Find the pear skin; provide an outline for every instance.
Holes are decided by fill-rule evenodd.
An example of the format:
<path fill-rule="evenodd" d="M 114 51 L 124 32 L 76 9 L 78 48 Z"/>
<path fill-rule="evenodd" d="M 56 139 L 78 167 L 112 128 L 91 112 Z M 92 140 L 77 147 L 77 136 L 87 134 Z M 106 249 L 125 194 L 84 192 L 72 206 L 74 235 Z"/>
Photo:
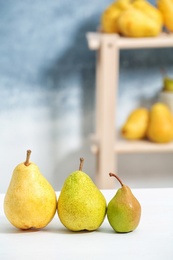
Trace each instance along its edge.
<path fill-rule="evenodd" d="M 120 33 L 121 34 L 124 36 L 129 37 L 137 37 L 135 38 L 142 37 L 152 37 L 156 36 L 160 34 L 162 28 L 159 23 L 149 16 L 140 10 L 135 8 L 131 8 L 131 9 L 124 11 L 119 17 L 117 21 L 117 26 Z"/>
<path fill-rule="evenodd" d="M 166 91 L 173 92 L 173 78 L 165 77 L 164 76 L 163 83 L 163 91 Z"/>
<path fill-rule="evenodd" d="M 162 14 L 163 18 L 163 22 L 166 28 L 171 32 L 173 32 L 173 4 L 172 0 L 157 0 L 157 6 L 158 8 Z"/>
<path fill-rule="evenodd" d="M 59 196 L 57 206 L 57 210 L 59 218 L 62 224 L 68 229 L 72 231 L 79 231 L 83 230 L 92 231 L 98 229 L 102 223 L 105 217 L 106 213 L 106 200 L 101 192 L 93 182 L 89 176 L 85 173 L 82 170 L 83 159 L 81 157 L 81 161 L 80 165 L 79 170 L 74 172 L 69 175 L 65 181 Z"/>
<path fill-rule="evenodd" d="M 115 195 L 110 201 L 108 204 L 107 211 L 107 217 L 110 224 L 114 231 L 118 233 L 125 233 L 130 232 L 136 229 L 139 224 L 141 216 L 141 206 L 139 202 L 133 194 L 131 190 L 128 186 L 124 185 L 117 175 L 111 173 L 108 175 L 116 177 L 117 179 L 120 183 L 122 187 L 117 191 Z"/>
<path fill-rule="evenodd" d="M 131 8 L 131 1 L 129 0 L 117 0 L 119 1 L 115 1 L 108 6 L 102 14 L 101 17 L 101 28 L 103 32 L 108 33 L 119 33 L 118 27 L 117 25 L 117 21 L 118 17 L 122 14 L 123 11 L 128 9 Z"/>
<path fill-rule="evenodd" d="M 101 28 L 103 32 L 108 33 L 119 33 L 125 36 L 130 37 L 145 37 L 156 36 L 162 31 L 163 23 L 163 17 L 161 12 L 154 6 L 145 0 L 117 0 L 108 6 L 102 14 L 101 19 Z"/>
<path fill-rule="evenodd" d="M 45 177 L 41 174 L 39 169 L 37 165 L 29 161 L 31 151 L 29 149 L 27 152 L 27 158 L 25 162 L 17 165 L 13 172 L 13 174 L 7 191 L 4 200 L 4 212 L 7 218 L 11 223 L 14 227 L 21 229 L 27 229 L 34 228 L 39 229 L 45 227 L 53 218 L 56 212 L 56 208 L 57 202 L 56 195 L 54 190 Z"/>
<path fill-rule="evenodd" d="M 148 127 L 147 132 L 147 136 L 150 141 L 158 143 L 167 143 L 172 141 L 173 139 L 173 117 L 171 112 L 167 105 L 159 102 L 157 103 L 156 103 L 151 107 L 149 124 Z"/>
<path fill-rule="evenodd" d="M 158 8 L 157 8 L 147 1 L 145 0 L 133 0 L 132 3 L 133 7 L 136 7 L 134 8 L 145 13 L 145 15 L 152 19 L 158 26 L 159 30 L 159 32 L 161 32 L 163 25 L 163 18 L 162 14 Z"/>
<path fill-rule="evenodd" d="M 144 108 L 138 108 L 131 112 L 126 121 L 124 125 L 122 126 L 121 131 L 121 135 L 126 139 L 130 140 L 134 140 L 143 139 L 146 135 L 146 133 L 148 125 L 149 117 L 149 113 L 148 109 Z"/>
<path fill-rule="evenodd" d="M 118 33 L 118 30 L 116 22 L 121 12 L 122 11 L 118 8 L 117 8 L 115 3 L 114 3 L 106 9 L 103 13 L 101 17 L 101 28 L 103 32 L 108 33 Z"/>

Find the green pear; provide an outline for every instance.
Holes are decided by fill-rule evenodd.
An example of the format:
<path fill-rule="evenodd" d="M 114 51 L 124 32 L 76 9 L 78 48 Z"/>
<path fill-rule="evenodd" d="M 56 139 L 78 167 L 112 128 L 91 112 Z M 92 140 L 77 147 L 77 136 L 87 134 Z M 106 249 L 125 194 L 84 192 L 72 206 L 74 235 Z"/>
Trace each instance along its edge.
<path fill-rule="evenodd" d="M 163 80 L 163 91 L 167 91 L 172 92 L 173 90 L 173 78 L 168 77 L 164 77 Z"/>
<path fill-rule="evenodd" d="M 80 162 L 79 170 L 71 173 L 66 179 L 64 183 L 58 199 L 57 208 L 58 215 L 60 220 L 64 226 L 68 229 L 72 231 L 80 231 L 84 230 L 91 231 L 98 229 L 102 223 L 105 217 L 106 213 L 106 200 L 101 192 L 93 182 L 89 176 L 85 173 L 82 170 L 84 159 L 81 157 Z"/>
<path fill-rule="evenodd" d="M 112 173 L 108 174 L 117 178 L 121 185 L 121 188 L 117 191 L 115 195 L 110 201 L 108 204 L 107 211 L 107 217 L 109 222 L 111 226 L 116 232 L 121 233 L 126 233 L 132 231 L 136 229 L 140 221 L 141 213 L 141 206 L 138 200 L 136 199 L 131 190 L 128 186 L 124 185 L 118 176 Z"/>
<path fill-rule="evenodd" d="M 4 200 L 4 211 L 7 218 L 16 228 L 23 229 L 37 228 L 37 229 L 45 227 L 53 218 L 56 212 L 56 208 L 57 202 L 55 191 L 43 175 L 41 174 L 37 165 L 29 161 L 31 152 L 29 149 L 27 152 L 27 157 L 25 162 L 17 165 L 13 172 L 11 180 L 7 191 Z"/>

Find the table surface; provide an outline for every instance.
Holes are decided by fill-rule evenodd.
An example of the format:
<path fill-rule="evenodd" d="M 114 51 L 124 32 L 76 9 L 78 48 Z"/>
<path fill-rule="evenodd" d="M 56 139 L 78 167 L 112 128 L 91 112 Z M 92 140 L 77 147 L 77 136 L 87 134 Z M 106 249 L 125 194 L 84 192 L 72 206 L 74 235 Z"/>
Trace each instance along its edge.
<path fill-rule="evenodd" d="M 60 223 L 57 213 L 49 225 L 42 230 L 34 231 L 22 231 L 17 229 L 10 224 L 4 215 L 3 208 L 3 204 L 4 194 L 0 195 L 0 260 L 9 259 L 44 259 L 77 260 L 118 259 L 122 260 L 126 259 L 129 260 L 133 259 L 162 260 L 164 259 L 169 260 L 173 260 L 173 188 L 161 188 L 157 189 L 132 189 L 133 192 L 140 202 L 142 207 L 142 214 L 140 223 L 136 230 L 132 232 L 124 234 L 115 233 L 109 224 L 106 217 L 101 227 L 97 231 L 89 232 L 70 232 Z M 108 202 L 115 194 L 115 190 L 101 190 Z M 59 196 L 59 192 L 57 192 L 57 196 Z"/>

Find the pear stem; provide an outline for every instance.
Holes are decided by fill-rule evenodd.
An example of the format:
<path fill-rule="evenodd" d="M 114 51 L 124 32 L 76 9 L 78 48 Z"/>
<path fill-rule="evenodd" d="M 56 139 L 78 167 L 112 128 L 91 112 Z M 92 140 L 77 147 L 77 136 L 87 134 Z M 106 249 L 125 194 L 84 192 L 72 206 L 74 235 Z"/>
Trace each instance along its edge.
<path fill-rule="evenodd" d="M 84 162 L 84 158 L 80 158 L 80 160 L 79 171 L 82 171 Z"/>
<path fill-rule="evenodd" d="M 27 150 L 26 160 L 24 164 L 26 165 L 24 166 L 29 166 L 30 164 L 29 159 L 30 161 L 31 150 Z"/>
<path fill-rule="evenodd" d="M 109 173 L 110 178 L 111 177 L 114 177 L 118 180 L 122 187 L 123 187 L 124 184 L 123 184 L 121 180 L 117 175 L 113 173 Z"/>

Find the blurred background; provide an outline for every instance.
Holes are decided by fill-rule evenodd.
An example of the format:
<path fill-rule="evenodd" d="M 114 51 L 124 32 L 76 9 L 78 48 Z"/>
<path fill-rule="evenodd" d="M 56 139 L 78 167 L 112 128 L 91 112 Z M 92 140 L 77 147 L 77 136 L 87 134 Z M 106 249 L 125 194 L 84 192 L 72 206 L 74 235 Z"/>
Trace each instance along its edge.
<path fill-rule="evenodd" d="M 72 2 L 68 0 L 39 0 L 35 1 L 7 0 L 0 2 L 0 151 L 1 158 L 0 169 L 0 193 L 6 192 L 14 167 L 25 160 L 27 148 L 32 150 L 31 160 L 37 164 L 43 174 L 53 186 L 55 190 L 60 190 L 66 177 L 73 171 L 78 169 L 79 157 L 83 156 L 85 160 L 84 170 L 95 181 L 96 160 L 90 149 L 90 134 L 94 132 L 95 126 L 95 71 L 96 53 L 87 47 L 86 33 L 97 30 L 102 12 L 112 1 L 108 0 L 100 0 L 84 1 L 76 0 Z M 149 106 L 157 99 L 158 94 L 162 87 L 162 68 L 166 71 L 169 76 L 173 76 L 173 61 L 172 48 L 164 49 L 149 49 L 121 51 L 120 58 L 120 76 L 117 112 L 117 131 L 121 127 L 130 111 L 142 104 Z M 172 161 L 173 157 L 172 153 L 147 154 L 123 155 L 118 156 L 118 162 L 119 176 L 132 187 L 168 187 L 173 185 L 173 166 Z"/>

